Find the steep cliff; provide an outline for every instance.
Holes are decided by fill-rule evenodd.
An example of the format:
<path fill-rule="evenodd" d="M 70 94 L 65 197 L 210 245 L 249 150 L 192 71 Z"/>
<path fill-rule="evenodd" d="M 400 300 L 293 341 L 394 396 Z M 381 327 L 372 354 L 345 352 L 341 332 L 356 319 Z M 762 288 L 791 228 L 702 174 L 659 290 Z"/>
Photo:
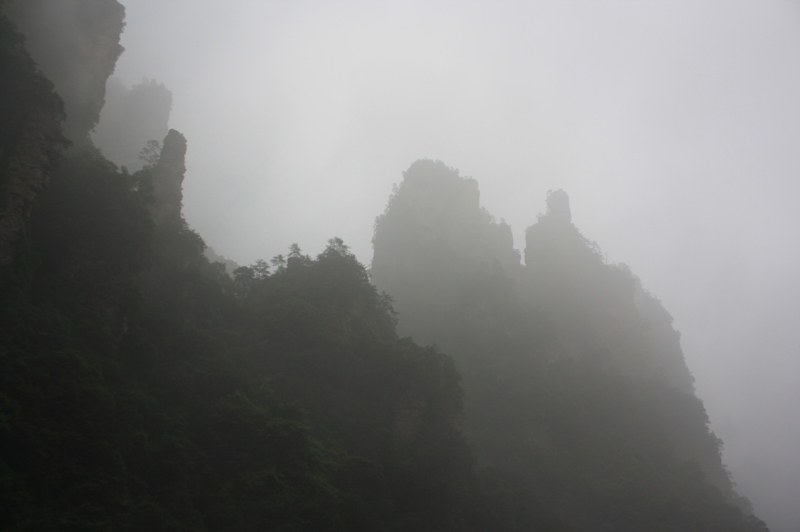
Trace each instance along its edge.
<path fill-rule="evenodd" d="M 185 160 L 187 145 L 185 137 L 175 130 L 170 130 L 164 140 L 162 146 L 159 159 L 152 171 L 154 195 L 154 202 L 152 208 L 153 218 L 157 225 L 174 224 L 181 222 L 182 198 L 182 185 L 186 171 Z"/>
<path fill-rule="evenodd" d="M 61 151 L 70 143 L 80 149 L 92 146 L 88 134 L 97 122 L 104 100 L 105 84 L 122 50 L 119 40 L 123 26 L 124 8 L 115 0 L 28 0 L 2 3 L 2 27 L 0 93 L 2 112 L 0 147 L 0 264 L 10 263 L 26 230 L 31 211 L 55 166 Z"/>
<path fill-rule="evenodd" d="M 0 13 L 0 264 L 7 264 L 11 262 L 21 238 L 26 234 L 27 223 L 38 194 L 45 185 L 59 157 L 59 152 L 68 144 L 62 133 L 64 110 L 61 99 L 55 94 L 52 83 L 38 70 L 23 45 L 23 37 L 4 16 Z"/>
<path fill-rule="evenodd" d="M 104 100 L 106 81 L 114 70 L 117 59 L 123 51 L 120 38 L 124 25 L 125 8 L 116 0 L 17 0 L 6 3 L 6 14 L 20 29 L 25 36 L 28 51 L 47 77 L 54 83 L 56 90 L 65 103 L 66 117 L 65 133 L 77 148 L 90 145 L 89 134 L 98 122 Z"/>

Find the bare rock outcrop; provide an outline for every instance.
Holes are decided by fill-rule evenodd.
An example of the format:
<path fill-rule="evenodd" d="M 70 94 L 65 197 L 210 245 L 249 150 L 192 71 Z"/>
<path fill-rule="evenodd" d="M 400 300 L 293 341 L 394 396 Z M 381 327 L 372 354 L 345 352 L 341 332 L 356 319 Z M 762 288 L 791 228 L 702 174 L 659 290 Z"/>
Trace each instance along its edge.
<path fill-rule="evenodd" d="M 153 218 L 157 225 L 179 223 L 181 219 L 182 199 L 182 185 L 186 171 L 185 162 L 185 156 L 187 148 L 187 143 L 185 137 L 173 128 L 168 133 L 164 140 L 159 160 L 153 170 L 154 203 L 151 209 Z"/>

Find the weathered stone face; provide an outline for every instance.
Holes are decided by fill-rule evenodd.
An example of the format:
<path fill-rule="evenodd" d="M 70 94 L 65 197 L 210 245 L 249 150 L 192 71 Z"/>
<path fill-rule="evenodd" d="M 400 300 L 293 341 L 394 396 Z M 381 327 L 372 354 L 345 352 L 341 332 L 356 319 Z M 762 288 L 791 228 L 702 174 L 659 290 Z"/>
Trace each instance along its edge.
<path fill-rule="evenodd" d="M 185 174 L 185 157 L 187 146 L 186 138 L 176 130 L 170 130 L 164 140 L 159 161 L 153 170 L 154 204 L 152 208 L 153 218 L 156 224 L 173 223 L 180 222 L 182 205 L 182 185 Z"/>

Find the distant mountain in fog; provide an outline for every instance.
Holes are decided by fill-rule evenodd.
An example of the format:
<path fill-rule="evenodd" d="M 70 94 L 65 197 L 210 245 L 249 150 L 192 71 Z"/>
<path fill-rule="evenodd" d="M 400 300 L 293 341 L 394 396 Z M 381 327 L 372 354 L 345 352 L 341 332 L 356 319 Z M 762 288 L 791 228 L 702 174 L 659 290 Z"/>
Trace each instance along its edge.
<path fill-rule="evenodd" d="M 548 193 L 547 210 L 526 232 L 525 266 L 514 251 L 510 228 L 480 207 L 478 184 L 438 161 L 422 160 L 411 165 L 376 224 L 371 274 L 377 286 L 392 296 L 399 314 L 398 329 L 420 343 L 434 343 L 455 359 L 465 381 L 465 433 L 479 463 L 512 476 L 555 509 L 564 520 L 583 530 L 608 522 L 616 530 L 651 529 L 656 526 L 711 529 L 718 518 L 735 528 L 738 512 L 751 513 L 750 503 L 738 495 L 720 457 L 720 441 L 710 430 L 703 404 L 697 399 L 670 315 L 625 266 L 606 264 L 596 244 L 586 240 L 572 223 L 568 197 L 562 189 Z"/>
<path fill-rule="evenodd" d="M 101 114 L 99 123 L 92 135 L 93 141 L 108 159 L 120 166 L 125 166 L 131 173 L 139 170 L 145 163 L 139 155 L 149 141 L 163 139 L 169 128 L 169 119 L 172 106 L 172 95 L 165 85 L 154 80 L 147 79 L 129 88 L 123 85 L 119 79 L 111 77 L 107 82 L 106 103 Z"/>

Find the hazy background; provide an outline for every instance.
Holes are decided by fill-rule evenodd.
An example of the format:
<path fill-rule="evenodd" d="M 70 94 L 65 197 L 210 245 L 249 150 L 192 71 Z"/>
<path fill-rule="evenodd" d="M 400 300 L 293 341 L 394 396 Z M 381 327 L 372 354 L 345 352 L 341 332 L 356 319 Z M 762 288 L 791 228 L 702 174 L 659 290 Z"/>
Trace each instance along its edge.
<path fill-rule="evenodd" d="M 674 316 L 699 396 L 704 400 L 715 431 L 726 441 L 724 456 L 740 488 L 775 532 L 800 531 L 800 202 L 800 2 L 756 0 L 481 2 L 293 2 L 169 0 L 121 0 L 128 10 L 118 75 L 129 86 L 146 76 L 165 83 L 175 95 L 170 125 L 184 133 L 189 143 L 184 199 L 185 218 L 216 251 L 243 264 L 282 253 L 293 242 L 315 255 L 333 235 L 342 237 L 365 265 L 370 262 L 372 225 L 404 170 L 417 158 L 439 159 L 480 181 L 483 206 L 513 227 L 517 248 L 524 246 L 524 229 L 535 222 L 548 189 L 564 188 L 570 195 L 575 225 L 606 252 L 609 262 L 626 262 Z"/>

